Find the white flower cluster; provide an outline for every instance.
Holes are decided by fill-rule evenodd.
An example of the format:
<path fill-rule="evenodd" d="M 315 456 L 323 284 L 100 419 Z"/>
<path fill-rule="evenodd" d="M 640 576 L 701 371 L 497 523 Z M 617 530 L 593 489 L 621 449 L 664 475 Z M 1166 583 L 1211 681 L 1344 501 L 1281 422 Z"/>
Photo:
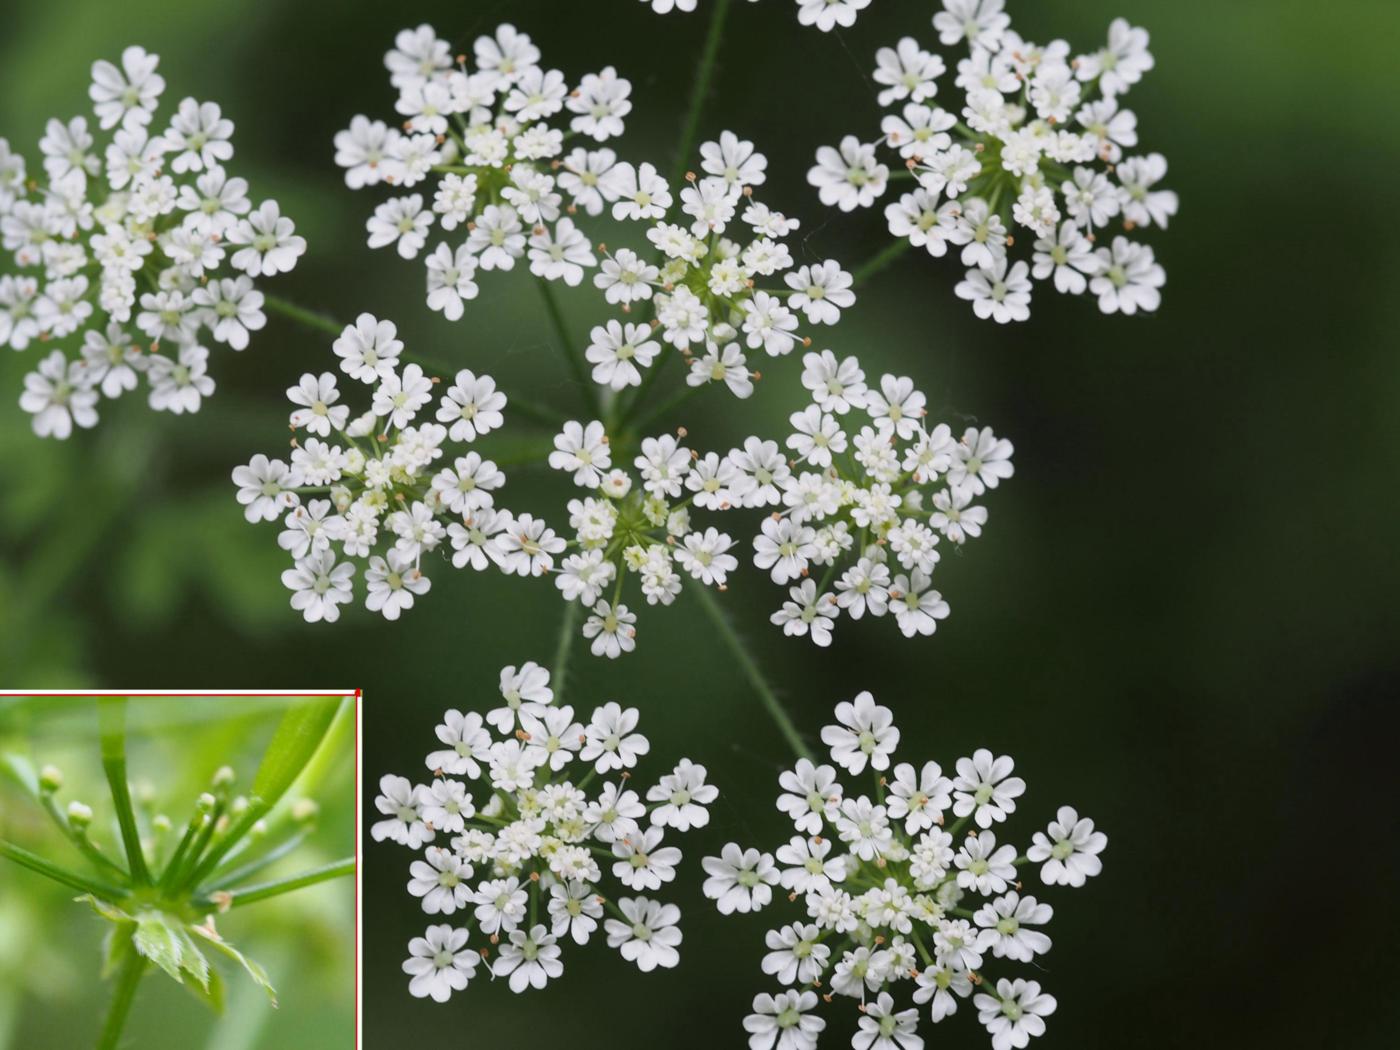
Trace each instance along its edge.
<path fill-rule="evenodd" d="M 478 296 L 477 271 L 511 270 L 526 253 L 532 274 L 576 286 L 596 263 L 590 242 L 571 217 L 580 209 L 592 216 L 629 187 L 638 194 L 638 172 L 607 148 L 565 150 L 565 139 L 579 134 L 599 144 L 622 134 L 632 85 L 610 66 L 570 87 L 560 71 L 541 67 L 539 48 L 508 23 L 474 42 L 475 70 L 426 24 L 401 31 L 385 57 L 404 130 L 359 114 L 335 139 L 336 159 L 352 189 L 382 184 L 410 191 L 379 204 L 367 225 L 370 248 L 394 247 L 405 260 L 420 256 L 435 226 L 445 235 L 460 229 L 465 235 L 456 246 L 443 239 L 426 257 L 428 305 L 454 321 L 463 315 L 463 301 Z"/>
<path fill-rule="evenodd" d="M 410 867 L 408 889 L 428 915 L 461 916 L 461 925 L 436 924 L 411 942 L 403 970 L 411 976 L 410 994 L 443 1002 L 465 987 L 481 964 L 518 994 L 562 975 L 562 942 L 584 945 L 601 929 L 609 945 L 644 972 L 678 965 L 680 908 L 649 896 L 674 879 L 682 851 L 666 843 L 666 829 L 679 834 L 706 825 L 718 789 L 706 783 L 706 769 L 685 759 L 642 794 L 629 787 L 633 769 L 651 747 L 638 730 L 638 710 L 610 702 L 596 708 L 585 723 L 575 721 L 573 707 L 555 704 L 548 671 L 532 662 L 500 672 L 500 692 L 505 704 L 485 714 L 449 710 L 436 730 L 442 748 L 426 756 L 432 784 L 414 784 L 401 776 L 383 776 L 376 806 L 384 818 L 370 829 L 375 841 L 391 840 L 424 853 Z M 608 874 L 617 883 L 617 891 L 599 892 Z M 477 948 L 467 946 L 472 924 L 479 933 Z"/>
<path fill-rule="evenodd" d="M 669 606 L 682 590 L 682 571 L 703 585 L 726 589 L 728 574 L 738 567 L 731 536 L 712 527 L 702 529 L 692 524 L 691 507 L 718 511 L 725 500 L 724 460 L 713 452 L 701 457 L 667 434 L 644 439 L 634 462 L 640 485 L 624 470 L 613 466 L 609 441 L 602 423 L 569 421 L 555 440 L 548 465 L 572 474 L 572 481 L 587 493 L 567 504 L 574 537 L 554 581 L 566 601 L 577 601 L 591 611 L 582 628 L 594 655 L 615 658 L 635 648 L 635 615 L 620 601 L 627 572 L 636 575 L 647 604 Z M 567 544 L 559 539 L 556 550 L 563 551 Z"/>
<path fill-rule="evenodd" d="M 233 124 L 215 103 L 184 98 L 159 134 L 150 129 L 165 82 L 157 71 L 158 57 L 134 45 L 121 54 L 120 67 L 104 60 L 93 63 L 90 93 L 102 143 L 84 116 L 49 120 L 39 144 L 47 183 L 27 179 L 25 161 L 0 137 L 0 244 L 19 272 L 0 274 L 0 344 L 21 352 L 34 343 L 71 346 L 51 350 L 26 378 L 19 405 L 32 415 L 35 434 L 60 438 L 98 423 L 98 401 L 135 389 L 144 374 L 150 408 L 176 413 L 195 412 L 216 385 L 208 373 L 208 339 L 241 351 L 265 324 L 264 299 L 253 279 L 291 271 L 306 245 L 273 199 L 252 207 L 246 180 L 229 175 L 223 166 L 233 157 Z"/>
<path fill-rule="evenodd" d="M 854 776 L 874 770 L 875 796 L 848 794 L 832 765 L 802 761 L 781 775 L 778 808 L 792 819 L 796 834 L 773 854 L 728 843 L 719 857 L 704 858 L 706 892 L 723 914 L 756 911 L 769 904 L 779 885 L 793 902 L 801 900 L 807 917 L 767 932 L 762 969 L 787 990 L 757 996 L 745 1022 L 751 1050 L 813 1050 L 827 1022 L 816 1014 L 819 987 L 830 988 L 821 1000 L 851 999 L 859 1012 L 853 1050 L 921 1050 L 918 1006 L 926 1006 L 934 1024 L 955 1013 L 969 996 L 995 1050 L 1022 1048 L 1042 1032 L 1057 1003 L 1034 979 L 995 977 L 983 965 L 1033 962 L 1052 947 L 1042 928 L 1053 917 L 1052 907 L 1025 892 L 1017 868 L 1035 863 L 1044 885 L 1079 887 L 1099 871 L 1107 837 L 1066 806 L 1023 854 L 999 840 L 993 828 L 1013 813 L 1026 784 L 1013 774 L 1013 759 L 982 750 L 957 761 L 951 778 L 935 762 L 891 764 L 900 737 L 890 711 L 862 692 L 855 701 L 836 705 L 836 722 L 821 732 L 834 764 Z M 900 1010 L 895 998 L 905 981 L 915 1006 Z"/>
<path fill-rule="evenodd" d="M 829 646 L 837 617 L 893 616 L 903 636 L 931 635 L 950 609 L 931 582 L 943 539 L 957 546 L 981 534 L 988 512 L 973 501 L 1013 474 L 1011 441 L 997 438 L 990 428 L 968 428 L 959 439 L 946 424 L 926 425 L 926 398 L 907 377 L 883 374 L 877 386 L 868 386 L 858 359 L 824 351 L 805 354 L 802 378 L 812 402 L 791 417 L 786 456 L 776 441 L 750 436 L 742 449 L 732 449 L 718 473 L 720 507 L 773 508 L 753 542 L 755 566 L 768 572 L 774 583 L 789 587 L 789 599 L 770 619 L 788 635 L 809 636 L 818 646 Z M 811 569 L 825 570 L 819 582 L 810 577 Z"/>
<path fill-rule="evenodd" d="M 403 347 L 394 324 L 363 313 L 333 344 L 343 372 L 373 389 L 371 409 L 351 420 L 332 373 L 306 374 L 286 394 L 295 407 L 289 419 L 292 430 L 308 436 L 293 438 L 290 463 L 259 454 L 231 474 L 248 522 L 284 520 L 279 544 L 295 562 L 281 577 L 293 594 L 290 604 L 310 622 L 338 620 L 341 604 L 351 601 L 356 559 L 365 559 L 366 607 L 394 621 L 431 587 L 422 569 L 422 557 L 450 541 L 453 565 L 486 568 L 486 551 L 503 569 L 528 574 L 541 556 L 535 545 L 542 523 L 494 509 L 494 493 L 506 480 L 494 462 L 464 447 L 502 425 L 506 398 L 490 377 L 462 369 L 436 400 L 435 421 L 417 422 L 417 414 L 434 400 L 435 380 L 420 365 L 401 361 Z M 455 453 L 448 466 L 437 462 L 449 452 Z"/>
<path fill-rule="evenodd" d="M 650 164 L 642 164 L 635 193 L 630 184 L 612 207 L 615 218 L 647 221 L 649 248 L 608 251 L 594 282 L 608 301 L 629 313 L 634 303 L 650 303 L 661 338 L 684 355 L 689 365 L 688 385 L 724 384 L 738 398 L 747 398 L 754 388 L 745 350 L 780 357 L 811 341 L 798 333 L 800 315 L 810 325 L 834 325 L 855 300 L 852 276 L 834 260 L 798 267 L 783 239 L 800 224 L 754 199 L 753 189 L 766 181 L 767 158 L 751 143 L 728 130 L 700 147 L 702 176 L 691 174 L 679 194 L 680 210 L 689 221 L 666 222 L 672 209 L 671 189 Z M 650 325 L 615 321 L 593 328 L 585 357 L 594 365 L 593 380 L 616 390 L 641 384 L 640 369 L 649 367 L 661 350 Z"/>
<path fill-rule="evenodd" d="M 954 82 L 961 104 L 946 110 L 937 101 L 946 61 L 911 37 L 877 52 L 874 78 L 882 87 L 877 102 L 894 109 L 881 120 L 881 137 L 870 143 L 847 135 L 837 147 L 821 147 L 808 177 L 825 204 L 847 211 L 872 205 L 902 173 L 918 185 L 884 210 L 891 234 L 940 258 L 956 247 L 967 272 L 955 294 L 971 303 L 978 317 L 1004 323 L 1028 319 L 1033 281 L 1050 281 L 1061 294 L 1092 294 L 1105 314 L 1157 310 L 1166 277 L 1151 247 L 1117 233 L 1109 243 L 1104 232 L 1116 221 L 1125 235 L 1140 227 L 1165 227 L 1178 208 L 1177 194 L 1159 188 L 1168 166 L 1161 154 L 1127 155 L 1138 147 L 1137 116 L 1122 105 L 1126 92 L 1154 66 L 1147 31 L 1118 18 L 1112 23 L 1104 48 L 1074 57 L 1063 39 L 1042 46 L 1024 40 L 1012 30 L 1002 0 L 944 0 L 932 23 L 944 45 L 966 44 L 969 54 L 958 62 Z M 881 147 L 896 152 L 907 170 L 894 176 L 878 156 Z M 1012 257 L 1018 228 L 1030 249 Z"/>
<path fill-rule="evenodd" d="M 805 26 L 814 26 L 825 33 L 838 28 L 848 28 L 853 26 L 859 13 L 870 6 L 872 0 L 795 0 L 798 8 L 798 22 Z M 696 10 L 697 0 L 642 0 L 643 4 L 648 2 L 655 13 L 664 14 L 674 11 L 691 12 Z"/>

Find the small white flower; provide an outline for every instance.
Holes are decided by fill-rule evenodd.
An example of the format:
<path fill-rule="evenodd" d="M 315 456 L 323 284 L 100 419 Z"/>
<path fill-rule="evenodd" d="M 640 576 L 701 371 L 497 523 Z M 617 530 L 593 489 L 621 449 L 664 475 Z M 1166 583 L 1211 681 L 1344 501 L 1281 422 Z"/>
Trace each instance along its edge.
<path fill-rule="evenodd" d="M 1028 860 L 1041 864 L 1041 879 L 1047 885 L 1083 886 L 1088 878 L 1100 873 L 1103 865 L 1098 856 L 1107 846 L 1107 836 L 1095 830 L 1093 820 L 1081 819 L 1074 808 L 1066 806 L 1058 809 L 1056 820 L 1051 822 L 1045 833 L 1037 832 L 1027 853 Z"/>
<path fill-rule="evenodd" d="M 760 910 L 772 900 L 772 887 L 779 882 L 780 876 L 771 855 L 751 848 L 746 850 L 731 842 L 724 846 L 719 857 L 705 857 L 701 863 L 708 876 L 703 886 L 704 896 L 715 901 L 720 914 L 743 913 Z"/>
<path fill-rule="evenodd" d="M 417 998 L 430 997 L 438 1003 L 447 1002 L 454 991 L 464 991 L 481 958 L 475 951 L 467 948 L 468 931 L 442 924 L 428 927 L 423 937 L 412 938 L 409 945 L 410 957 L 402 964 L 403 971 L 412 977 L 409 986 L 410 994 Z"/>
<path fill-rule="evenodd" d="M 892 713 L 889 709 L 875 703 L 872 695 L 864 690 L 851 702 L 841 702 L 836 706 L 835 715 L 839 725 L 825 727 L 822 732 L 822 742 L 830 747 L 833 761 L 853 774 L 860 774 L 868 765 L 879 771 L 889 767 L 889 757 L 898 745 L 900 734 L 898 728 L 894 726 Z"/>

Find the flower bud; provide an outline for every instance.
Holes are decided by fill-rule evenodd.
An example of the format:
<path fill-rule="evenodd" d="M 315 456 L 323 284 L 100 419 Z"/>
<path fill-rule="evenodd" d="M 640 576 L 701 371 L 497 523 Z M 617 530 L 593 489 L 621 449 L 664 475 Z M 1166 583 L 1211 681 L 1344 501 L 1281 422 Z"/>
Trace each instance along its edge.
<path fill-rule="evenodd" d="M 67 815 L 70 823 L 75 829 L 83 830 L 92 822 L 93 812 L 89 806 L 77 801 L 71 801 L 67 808 Z"/>
<path fill-rule="evenodd" d="M 40 791 L 46 794 L 52 794 L 60 790 L 63 785 L 63 775 L 60 769 L 52 765 L 46 765 L 40 770 L 39 781 Z"/>
<path fill-rule="evenodd" d="M 236 781 L 236 773 L 230 766 L 223 766 L 215 772 L 212 783 L 215 790 L 229 787 Z"/>
<path fill-rule="evenodd" d="M 297 823 L 306 824 L 315 820 L 319 814 L 319 806 L 313 799 L 298 799 L 291 808 L 291 816 Z"/>
<path fill-rule="evenodd" d="M 155 833 L 159 835 L 163 835 L 171 831 L 172 823 L 169 817 L 164 814 L 159 814 L 152 819 L 152 828 Z"/>
<path fill-rule="evenodd" d="M 206 792 L 201 794 L 195 802 L 196 813 L 202 815 L 212 811 L 217 803 L 216 798 L 211 794 Z"/>

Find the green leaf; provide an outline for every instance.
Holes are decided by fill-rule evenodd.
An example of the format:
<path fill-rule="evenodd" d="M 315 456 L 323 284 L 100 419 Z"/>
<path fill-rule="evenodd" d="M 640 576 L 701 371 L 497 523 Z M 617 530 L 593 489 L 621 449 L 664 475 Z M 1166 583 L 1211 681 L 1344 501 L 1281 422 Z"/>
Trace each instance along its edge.
<path fill-rule="evenodd" d="M 174 930 L 180 943 L 182 969 L 191 975 L 199 985 L 207 990 L 209 982 L 210 968 L 207 960 L 184 927 Z"/>
<path fill-rule="evenodd" d="M 90 894 L 85 894 L 79 897 L 75 898 L 75 902 L 89 904 L 101 917 L 116 923 L 134 923 L 138 920 L 132 915 L 116 905 Z"/>
<path fill-rule="evenodd" d="M 256 962 L 246 957 L 239 951 L 219 936 L 217 932 L 206 926 L 192 926 L 190 931 L 207 941 L 220 951 L 240 964 L 252 980 L 266 992 L 272 1005 L 277 1007 L 277 995 L 264 969 Z"/>
<path fill-rule="evenodd" d="M 342 702 L 342 698 L 331 697 L 295 702 L 285 714 L 264 755 L 252 788 L 252 794 L 270 808 L 294 782 L 320 746 Z"/>
<path fill-rule="evenodd" d="M 182 970 L 182 945 L 175 926 L 160 912 L 143 912 L 138 916 L 136 929 L 132 943 L 140 955 L 157 965 L 178 983 L 183 983 Z"/>

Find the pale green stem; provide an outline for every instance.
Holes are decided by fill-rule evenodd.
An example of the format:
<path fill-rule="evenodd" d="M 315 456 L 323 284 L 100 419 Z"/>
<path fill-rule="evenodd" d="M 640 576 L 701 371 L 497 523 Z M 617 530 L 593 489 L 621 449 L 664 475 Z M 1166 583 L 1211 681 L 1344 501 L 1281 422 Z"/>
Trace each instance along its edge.
<path fill-rule="evenodd" d="M 110 900 L 121 900 L 127 895 L 127 891 L 117 886 L 96 880 L 54 864 L 39 856 L 0 839 L 0 856 L 71 888 Z"/>
<path fill-rule="evenodd" d="M 893 242 L 884 249 L 858 267 L 853 273 L 853 281 L 856 287 L 887 267 L 906 252 L 912 246 L 907 239 L 901 239 Z"/>
<path fill-rule="evenodd" d="M 576 384 L 581 388 L 583 397 L 594 418 L 602 419 L 601 403 L 598 392 L 570 333 L 568 326 L 549 282 L 539 277 L 537 283 L 544 301 L 547 314 L 554 329 L 558 343 Z"/>
<path fill-rule="evenodd" d="M 580 602 L 566 601 L 552 666 L 552 677 L 554 684 L 554 701 L 556 705 L 561 704 L 567 683 L 568 664 L 578 625 L 578 621 L 582 608 Z"/>
<path fill-rule="evenodd" d="M 354 873 L 356 869 L 356 858 L 350 857 L 298 875 L 230 892 L 229 907 L 235 907 L 263 900 Z"/>
<path fill-rule="evenodd" d="M 716 598 L 703 585 L 689 588 L 696 593 L 704 610 L 715 626 L 721 638 L 734 656 L 753 689 L 785 739 L 797 756 L 811 760 L 814 754 L 800 734 L 744 642 L 735 629 Z"/>
<path fill-rule="evenodd" d="M 127 956 L 122 966 L 103 1028 L 97 1044 L 97 1050 L 113 1050 L 117 1047 L 134 1001 L 135 995 L 148 963 L 130 945 L 127 950 Z"/>
<path fill-rule="evenodd" d="M 303 326 L 339 337 L 346 326 L 325 315 L 273 296 L 264 296 L 264 305 L 268 311 L 278 314 Z"/>

